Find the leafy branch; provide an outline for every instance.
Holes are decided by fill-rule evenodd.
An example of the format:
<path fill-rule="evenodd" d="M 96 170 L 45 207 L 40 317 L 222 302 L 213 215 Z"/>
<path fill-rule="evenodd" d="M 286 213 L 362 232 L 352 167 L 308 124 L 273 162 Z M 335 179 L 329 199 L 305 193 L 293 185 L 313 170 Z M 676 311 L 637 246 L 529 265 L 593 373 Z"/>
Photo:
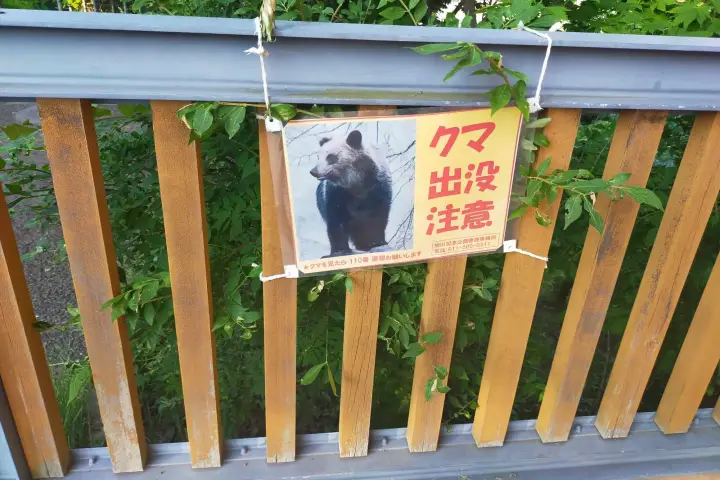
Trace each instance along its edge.
<path fill-rule="evenodd" d="M 450 389 L 447 385 L 448 368 L 438 365 L 434 366 L 435 375 L 427 380 L 425 387 L 425 397 L 426 401 L 430 401 L 435 393 L 436 392 L 443 394 L 449 393 Z"/>

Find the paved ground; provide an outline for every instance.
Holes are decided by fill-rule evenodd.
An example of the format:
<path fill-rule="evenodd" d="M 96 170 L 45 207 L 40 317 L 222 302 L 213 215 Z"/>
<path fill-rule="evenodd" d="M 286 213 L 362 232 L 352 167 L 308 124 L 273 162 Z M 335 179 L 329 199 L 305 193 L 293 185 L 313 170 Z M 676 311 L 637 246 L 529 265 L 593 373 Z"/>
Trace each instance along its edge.
<path fill-rule="evenodd" d="M 76 305 L 70 272 L 67 262 L 57 265 L 53 263 L 52 255 L 43 253 L 24 263 L 24 268 L 36 315 L 40 320 L 56 324 L 66 322 L 69 317 L 67 310 L 68 305 Z M 81 358 L 85 355 L 85 347 L 82 333 L 76 329 L 65 330 L 55 330 L 42 334 L 49 362 L 54 363 Z M 23 208 L 13 214 L 13 224 L 20 252 L 24 254 L 34 250 L 40 236 L 39 228 L 26 226 L 33 216 Z M 34 103 L 0 103 L 0 125 L 6 125 L 10 123 L 21 123 L 27 120 L 35 124 L 39 124 L 39 116 Z M 43 153 L 39 153 L 32 159 L 39 164 L 47 164 L 47 158 Z M 61 230 L 56 228 L 49 233 L 53 239 L 61 239 Z"/>

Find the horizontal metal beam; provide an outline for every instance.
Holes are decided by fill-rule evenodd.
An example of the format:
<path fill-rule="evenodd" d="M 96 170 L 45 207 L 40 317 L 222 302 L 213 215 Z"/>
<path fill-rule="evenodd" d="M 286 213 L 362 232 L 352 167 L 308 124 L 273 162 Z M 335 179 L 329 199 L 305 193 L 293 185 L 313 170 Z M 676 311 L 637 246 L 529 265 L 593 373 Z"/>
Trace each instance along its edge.
<path fill-rule="evenodd" d="M 257 57 L 243 53 L 256 42 L 252 20 L 84 13 L 0 10 L 0 44 L 3 50 L 0 65 L 0 99 L 49 97 L 121 100 L 177 99 L 261 102 L 262 88 Z M 484 105 L 482 94 L 498 83 L 494 77 L 460 74 L 446 83 L 441 81 L 451 66 L 436 55 L 424 57 L 406 48 L 424 43 L 466 41 L 503 53 L 506 65 L 524 72 L 533 80 L 537 78 L 545 52 L 544 40 L 522 31 L 289 22 L 277 22 L 277 41 L 266 46 L 268 78 L 272 101 L 293 103 L 458 106 Z M 570 33 L 552 33 L 553 47 L 541 98 L 543 106 L 606 109 L 720 110 L 720 60 L 720 39 Z"/>
<path fill-rule="evenodd" d="M 675 476 L 720 471 L 720 427 L 712 420 L 709 409 L 700 411 L 689 433 L 677 435 L 664 435 L 652 421 L 653 413 L 639 414 L 627 439 L 603 440 L 594 428 L 594 417 L 578 417 L 570 441 L 560 444 L 542 444 L 535 430 L 535 421 L 512 422 L 505 445 L 499 448 L 477 448 L 472 437 L 471 425 L 455 425 L 453 431 L 441 434 L 439 451 L 432 453 L 410 454 L 405 439 L 406 429 L 381 430 L 372 432 L 370 452 L 366 458 L 340 459 L 337 433 L 299 436 L 298 441 L 298 459 L 292 463 L 267 465 L 264 438 L 228 441 L 225 445 L 225 465 L 218 469 L 199 472 L 190 468 L 188 444 L 183 443 L 151 445 L 149 463 L 144 472 L 123 474 L 123 480 L 158 479 L 189 480 L 198 477 L 213 479 L 254 479 L 311 478 L 316 480 L 369 479 L 458 480 L 463 475 L 474 479 L 563 480 L 590 478 L 597 480 L 635 479 L 660 476 Z M 114 479 L 106 448 L 74 450 L 74 463 L 66 480 L 93 480 Z"/>

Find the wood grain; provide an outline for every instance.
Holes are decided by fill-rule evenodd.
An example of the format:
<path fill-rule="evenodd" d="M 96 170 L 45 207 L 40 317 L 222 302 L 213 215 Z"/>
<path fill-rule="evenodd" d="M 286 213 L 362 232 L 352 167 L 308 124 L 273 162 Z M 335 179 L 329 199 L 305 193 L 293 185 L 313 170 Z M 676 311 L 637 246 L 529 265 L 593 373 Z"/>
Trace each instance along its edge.
<path fill-rule="evenodd" d="M 629 197 L 612 201 L 607 195 L 601 195 L 597 200 L 596 209 L 604 221 L 605 227 L 602 234 L 592 227 L 588 231 L 580 261 L 539 414 L 536 428 L 543 442 L 566 441 L 572 426 L 579 402 L 627 247 L 635 222 L 639 205 Z M 650 173 L 667 117 L 667 112 L 627 110 L 620 113 L 610 149 L 603 177 L 608 180 L 618 173 L 631 173 L 628 185 L 645 186 Z"/>
<path fill-rule="evenodd" d="M 269 463 L 287 462 L 295 460 L 296 406 L 296 389 L 297 385 L 296 364 L 297 294 L 297 279 L 280 278 L 263 284 L 265 391 L 267 459 Z M 263 120 L 259 124 L 262 240 L 263 275 L 267 276 L 283 273 L 283 251 L 280 237 L 279 220 L 274 190 L 271 163 L 281 161 L 283 157 L 273 158 L 282 155 L 282 151 L 268 145 L 277 145 L 279 134 L 266 133 Z"/>
<path fill-rule="evenodd" d="M 665 434 L 684 433 L 688 431 L 720 361 L 720 349 L 717 344 L 720 336 L 720 255 L 715 264 L 700 301 L 656 413 L 654 421 Z"/>
<path fill-rule="evenodd" d="M 506 256 L 479 394 L 478 406 L 473 423 L 473 435 L 478 447 L 499 446 L 503 444 L 509 421 L 545 267 L 545 262 L 519 253 L 510 253 Z M 540 149 L 537 154 L 538 162 L 552 157 L 549 169 L 567 169 L 571 158 L 581 112 L 576 109 L 549 109 L 547 115 L 553 119 L 544 132 L 550 140 L 551 146 Z M 528 212 L 520 218 L 517 237 L 518 247 L 541 256 L 548 256 L 549 249 L 560 203 L 559 199 L 551 205 L 541 205 L 541 210 L 552 218 L 552 224 L 546 228 L 536 222 L 534 212 Z"/>
<path fill-rule="evenodd" d="M 141 471 L 146 457 L 146 446 L 126 325 L 123 317 L 112 322 L 110 309 L 102 310 L 102 304 L 121 293 L 99 156 L 91 103 L 85 100 L 37 99 L 68 257 L 84 332 L 93 379 L 113 469 L 116 473 Z"/>
<path fill-rule="evenodd" d="M 341 457 L 367 456 L 368 447 L 378 329 L 382 279 L 382 270 L 369 270 L 350 274 L 353 281 L 353 293 L 347 292 L 346 297 L 341 391 L 340 400 L 339 447 Z M 359 116 L 391 114 L 395 108 L 378 106 L 361 106 L 359 110 Z"/>
<path fill-rule="evenodd" d="M 604 394 L 596 420 L 596 427 L 603 438 L 621 438 L 627 436 L 663 340 L 712 209 L 715 205 L 720 187 L 720 119 L 720 113 L 706 112 L 697 115 L 646 269 Z"/>
<path fill-rule="evenodd" d="M 64 475 L 69 463 L 69 450 L 40 334 L 32 326 L 36 320 L 20 258 L 6 201 L 0 187 L 0 377 L 4 386 L 29 468 L 33 478 L 59 477 Z"/>
<path fill-rule="evenodd" d="M 189 103 L 178 101 L 151 101 L 160 191 L 167 247 L 183 394 L 192 466 L 198 468 L 221 467 L 221 434 L 219 408 L 219 394 L 213 322 L 213 309 L 208 250 L 208 239 L 202 171 L 202 163 L 198 141 L 188 144 L 189 130 L 177 116 L 177 111 Z"/>
<path fill-rule="evenodd" d="M 408 447 L 411 452 L 421 452 L 436 451 L 441 425 L 445 395 L 435 391 L 430 401 L 425 400 L 425 386 L 428 380 L 435 376 L 434 366 L 443 366 L 449 370 L 451 361 L 467 257 L 458 256 L 428 262 L 428 273 L 425 286 L 419 333 L 420 337 L 426 333 L 443 332 L 443 337 L 436 345 L 426 345 L 426 351 L 416 359 L 411 393 L 407 437 Z"/>

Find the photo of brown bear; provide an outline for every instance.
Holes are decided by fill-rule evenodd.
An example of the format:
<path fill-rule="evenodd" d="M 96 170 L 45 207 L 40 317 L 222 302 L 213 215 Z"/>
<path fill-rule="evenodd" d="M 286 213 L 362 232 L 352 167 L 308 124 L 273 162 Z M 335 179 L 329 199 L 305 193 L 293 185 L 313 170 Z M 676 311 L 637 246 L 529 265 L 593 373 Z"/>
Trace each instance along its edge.
<path fill-rule="evenodd" d="M 388 122 L 358 119 L 354 121 L 291 124 L 286 127 L 288 170 L 296 229 L 296 243 L 300 260 L 306 260 L 375 252 L 387 252 L 412 248 L 415 145 L 415 123 L 413 119 Z"/>

